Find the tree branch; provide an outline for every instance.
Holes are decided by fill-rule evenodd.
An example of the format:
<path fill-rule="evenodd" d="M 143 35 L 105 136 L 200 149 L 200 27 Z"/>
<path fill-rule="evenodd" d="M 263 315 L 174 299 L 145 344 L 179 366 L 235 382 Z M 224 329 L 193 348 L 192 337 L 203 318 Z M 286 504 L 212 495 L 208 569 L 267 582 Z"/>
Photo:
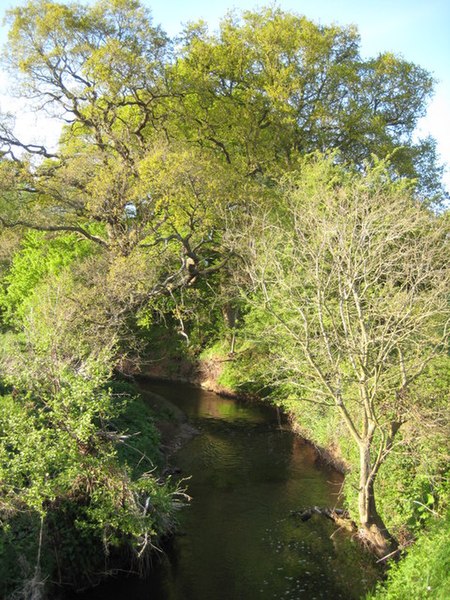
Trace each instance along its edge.
<path fill-rule="evenodd" d="M 104 247 L 109 249 L 109 245 L 106 241 L 99 237 L 91 234 L 86 230 L 79 226 L 60 225 L 62 226 L 41 225 L 35 224 L 24 221 L 7 222 L 1 215 L 0 217 L 0 224 L 7 228 L 23 227 L 39 231 L 57 232 L 62 231 L 78 233 L 91 241 Z"/>

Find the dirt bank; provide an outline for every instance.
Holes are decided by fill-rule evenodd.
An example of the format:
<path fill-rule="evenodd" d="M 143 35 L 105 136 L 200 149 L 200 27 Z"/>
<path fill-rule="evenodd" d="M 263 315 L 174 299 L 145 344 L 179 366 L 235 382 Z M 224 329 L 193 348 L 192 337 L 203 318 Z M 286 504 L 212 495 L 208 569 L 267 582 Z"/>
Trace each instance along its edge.
<path fill-rule="evenodd" d="M 195 363 L 189 362 L 181 359 L 175 362 L 161 361 L 147 363 L 143 365 L 139 373 L 139 377 L 143 377 L 148 379 L 186 383 L 197 386 L 222 396 L 234 398 L 243 397 L 243 395 L 235 390 L 227 388 L 219 383 L 221 372 L 229 358 L 218 357 L 205 360 L 200 360 Z M 157 424 L 162 436 L 163 444 L 167 447 L 170 454 L 177 449 L 197 433 L 194 428 L 187 423 L 184 413 L 162 397 L 159 401 L 159 407 L 169 406 L 173 409 L 174 419 L 164 420 Z M 308 432 L 303 430 L 300 423 L 291 415 L 288 419 L 290 426 L 293 431 L 316 449 L 319 459 L 344 474 L 348 473 L 350 467 L 343 458 L 338 446 L 332 445 L 326 448 L 317 445 L 308 436 Z M 251 398 L 259 400 L 255 395 Z"/>

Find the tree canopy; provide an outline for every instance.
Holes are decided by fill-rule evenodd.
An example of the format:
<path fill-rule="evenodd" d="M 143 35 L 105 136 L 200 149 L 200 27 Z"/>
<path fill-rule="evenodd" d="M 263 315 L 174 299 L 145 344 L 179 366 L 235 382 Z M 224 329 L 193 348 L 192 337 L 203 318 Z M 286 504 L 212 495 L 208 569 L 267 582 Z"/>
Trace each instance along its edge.
<path fill-rule="evenodd" d="M 347 458 L 358 480 L 360 526 L 382 554 L 393 541 L 375 500 L 380 468 L 385 467 L 412 414 L 429 424 L 431 413 L 443 424 L 443 380 L 432 375 L 448 358 L 448 212 L 433 210 L 443 195 L 440 169 L 433 139 L 415 140 L 415 130 L 433 90 L 433 79 L 425 69 L 389 52 L 363 59 L 357 28 L 316 23 L 303 16 L 272 7 L 226 15 L 215 32 L 202 22 L 188 24 L 176 39 L 169 39 L 139 0 L 101 0 L 91 3 L 30 0 L 6 13 L 10 29 L 3 60 L 14 80 L 17 95 L 39 112 L 61 120 L 61 134 L 55 150 L 15 135 L 13 114 L 0 117 L 0 311 L 2 411 L 0 418 L 0 513 L 11 522 L 23 512 L 42 533 L 46 525 L 58 537 L 58 514 L 66 524 L 74 512 L 105 548 L 126 543 L 141 559 L 170 525 L 177 491 L 156 473 L 139 471 L 119 458 L 124 435 L 116 424 L 134 402 L 130 395 L 114 394 L 117 373 L 126 362 L 139 361 L 158 336 L 157 320 L 167 323 L 188 342 L 191 360 L 224 337 L 231 351 L 226 362 L 241 384 L 249 381 L 248 356 L 260 389 L 282 388 L 296 405 L 305 401 L 341 418 L 341 444 L 353 445 L 357 455 Z M 149 438 L 155 455 L 159 437 L 150 426 Z M 435 471 L 444 471 L 434 451 Z"/>

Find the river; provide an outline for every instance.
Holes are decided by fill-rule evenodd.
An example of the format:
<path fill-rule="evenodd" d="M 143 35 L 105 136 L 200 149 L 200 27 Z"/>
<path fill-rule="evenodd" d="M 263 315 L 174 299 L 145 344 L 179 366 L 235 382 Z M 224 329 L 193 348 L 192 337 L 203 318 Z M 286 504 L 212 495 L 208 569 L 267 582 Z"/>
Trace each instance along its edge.
<path fill-rule="evenodd" d="M 343 479 L 341 474 L 323 464 L 312 447 L 282 425 L 275 410 L 266 405 L 226 398 L 188 385 L 152 382 L 144 384 L 147 390 L 163 396 L 182 410 L 199 433 L 172 456 L 171 462 L 182 470 L 182 477 L 191 477 L 186 483 L 192 502 L 179 512 L 179 532 L 155 564 L 152 575 L 145 579 L 130 577 L 111 580 L 79 596 L 80 600 L 119 600 L 242 600 L 265 599 L 349 600 L 360 598 L 375 581 L 377 573 L 372 560 L 347 533 L 337 530 L 334 524 L 318 515 L 303 523 L 290 513 L 309 506 L 340 506 L 339 493 Z"/>

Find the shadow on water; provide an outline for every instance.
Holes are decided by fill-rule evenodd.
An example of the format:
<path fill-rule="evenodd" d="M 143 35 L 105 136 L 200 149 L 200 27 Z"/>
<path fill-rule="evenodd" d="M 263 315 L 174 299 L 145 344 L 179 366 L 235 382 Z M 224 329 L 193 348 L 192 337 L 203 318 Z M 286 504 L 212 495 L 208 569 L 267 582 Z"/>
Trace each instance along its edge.
<path fill-rule="evenodd" d="M 97 588 L 76 597 L 83 600 L 117 599 L 154 600 L 242 600 L 285 598 L 347 600 L 360 598 L 376 579 L 377 573 L 372 560 L 348 535 L 338 531 L 332 523 L 319 516 L 303 523 L 289 513 L 311 505 L 338 506 L 342 475 L 320 464 L 312 447 L 287 430 L 279 427 L 276 413 L 271 407 L 222 397 L 190 386 L 170 383 L 145 383 L 146 390 L 162 395 L 186 413 L 190 421 L 200 432 L 172 457 L 172 463 L 180 467 L 184 476 L 191 476 L 188 488 L 193 500 L 179 515 L 180 531 L 166 547 L 151 576 L 145 579 L 123 578 L 108 581 Z"/>

